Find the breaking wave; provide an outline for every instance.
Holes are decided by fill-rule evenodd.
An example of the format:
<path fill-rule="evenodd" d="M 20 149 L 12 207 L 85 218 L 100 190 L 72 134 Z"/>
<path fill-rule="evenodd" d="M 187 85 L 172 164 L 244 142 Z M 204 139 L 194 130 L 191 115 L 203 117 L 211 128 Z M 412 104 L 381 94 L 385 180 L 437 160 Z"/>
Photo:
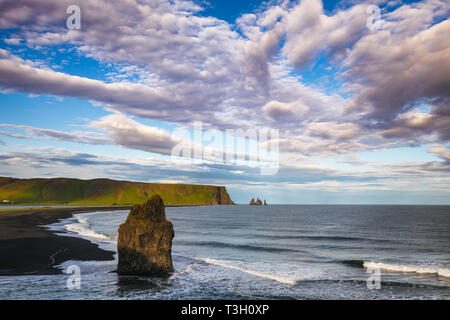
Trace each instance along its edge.
<path fill-rule="evenodd" d="M 381 263 L 371 261 L 359 260 L 348 260 L 343 262 L 347 264 L 358 267 L 369 268 L 379 268 L 379 269 L 391 272 L 408 273 L 414 273 L 422 275 L 433 274 L 450 279 L 450 269 L 446 268 L 427 267 L 423 266 L 411 265 L 404 265 Z"/>
<path fill-rule="evenodd" d="M 90 225 L 88 220 L 84 218 L 80 217 L 77 218 L 78 222 L 78 223 L 65 224 L 65 229 L 68 231 L 76 233 L 82 236 L 93 238 L 102 239 L 113 239 L 113 237 L 99 233 L 96 232 L 90 228 Z"/>
<path fill-rule="evenodd" d="M 236 266 L 231 264 L 227 261 L 219 260 L 208 258 L 199 258 L 199 260 L 203 261 L 209 264 L 217 265 L 222 267 L 239 271 L 258 277 L 276 281 L 284 284 L 293 285 L 300 279 L 296 279 L 293 277 L 283 276 L 271 274 L 263 273 L 258 271 L 250 270 Z"/>

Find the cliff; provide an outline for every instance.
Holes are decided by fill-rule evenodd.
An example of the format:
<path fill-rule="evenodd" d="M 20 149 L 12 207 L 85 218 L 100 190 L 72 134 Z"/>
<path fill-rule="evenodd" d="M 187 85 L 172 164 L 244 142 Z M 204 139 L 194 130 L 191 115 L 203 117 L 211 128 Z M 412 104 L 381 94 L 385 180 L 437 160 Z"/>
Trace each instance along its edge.
<path fill-rule="evenodd" d="M 171 253 L 172 240 L 174 236 L 174 231 L 172 223 L 166 219 L 164 205 L 163 201 L 159 195 L 155 195 L 143 205 L 134 205 L 129 214 L 125 223 L 121 224 L 118 230 L 118 264 L 117 271 L 119 274 L 152 276 L 164 276 L 173 272 L 173 267 Z"/>
<path fill-rule="evenodd" d="M 156 194 L 160 195 L 166 205 L 221 205 L 234 204 L 227 192 L 226 188 L 221 186 L 196 185 L 188 184 L 170 184 L 146 183 L 101 179 L 85 180 L 66 178 L 42 179 L 21 179 L 0 177 L 0 202 L 12 204 L 50 205 L 54 204 L 75 205 L 132 205 L 138 203 L 144 203 L 147 199 Z"/>
<path fill-rule="evenodd" d="M 235 204 L 231 199 L 225 187 L 221 186 L 222 187 L 217 187 L 217 204 L 220 205 L 233 205 Z"/>

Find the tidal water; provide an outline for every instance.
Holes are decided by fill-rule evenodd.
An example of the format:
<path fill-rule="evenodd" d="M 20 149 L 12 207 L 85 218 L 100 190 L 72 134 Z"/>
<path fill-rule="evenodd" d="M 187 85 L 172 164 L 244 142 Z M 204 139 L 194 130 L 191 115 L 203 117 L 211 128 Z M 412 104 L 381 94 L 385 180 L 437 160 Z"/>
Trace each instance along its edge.
<path fill-rule="evenodd" d="M 166 207 L 166 217 L 174 223 L 173 257 L 175 273 L 167 279 L 118 276 L 114 271 L 118 261 L 67 261 L 60 266 L 64 271 L 74 265 L 80 268 L 80 288 L 69 289 L 72 275 L 0 277 L 0 299 L 450 299 L 450 206 L 333 206 L 279 205 L 257 206 L 240 205 L 207 207 Z M 104 249 L 116 251 L 117 227 L 125 221 L 128 211 L 81 213 L 46 227 L 59 231 L 62 235 L 82 237 L 100 245 Z"/>

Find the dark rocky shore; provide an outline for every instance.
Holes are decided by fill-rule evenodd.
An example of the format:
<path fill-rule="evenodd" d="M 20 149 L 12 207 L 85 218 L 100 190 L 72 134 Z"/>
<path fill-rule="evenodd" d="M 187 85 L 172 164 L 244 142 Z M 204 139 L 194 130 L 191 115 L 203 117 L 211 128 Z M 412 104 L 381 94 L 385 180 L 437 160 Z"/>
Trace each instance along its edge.
<path fill-rule="evenodd" d="M 85 261 L 92 260 L 101 261 L 113 259 L 114 252 L 102 250 L 96 245 L 87 240 L 74 237 L 58 236 L 53 231 L 47 230 L 44 226 L 72 216 L 73 214 L 85 212 L 130 209 L 126 207 L 55 208 L 51 208 L 16 211 L 0 211 L 0 276 L 11 275 L 30 275 L 57 274 L 62 273 L 61 269 L 54 267 L 63 262 L 69 260 L 78 260 Z"/>

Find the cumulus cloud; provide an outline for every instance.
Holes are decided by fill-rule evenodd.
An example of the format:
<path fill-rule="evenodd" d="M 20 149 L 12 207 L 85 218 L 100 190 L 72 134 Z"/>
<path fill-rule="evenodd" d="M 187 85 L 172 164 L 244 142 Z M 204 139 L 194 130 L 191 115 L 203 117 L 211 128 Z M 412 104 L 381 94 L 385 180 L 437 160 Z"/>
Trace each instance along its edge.
<path fill-rule="evenodd" d="M 303 0 L 289 13 L 287 23 L 287 37 L 286 44 L 283 49 L 290 62 L 297 68 L 301 68 L 315 59 L 318 53 L 324 51 L 331 56 L 341 53 L 350 45 L 358 40 L 367 30 L 366 24 L 367 20 L 367 16 L 366 11 L 367 5 L 356 5 L 344 11 L 338 11 L 335 15 L 329 16 L 325 15 L 321 1 L 311 0 Z"/>
<path fill-rule="evenodd" d="M 284 20 L 287 14 L 285 10 L 285 5 L 277 5 L 267 9 L 258 16 L 251 14 L 244 15 L 238 19 L 237 24 L 248 39 L 244 45 L 242 55 L 243 68 L 247 71 L 248 75 L 245 79 L 246 83 L 246 88 L 256 87 L 258 83 L 263 89 L 267 91 L 271 83 L 271 75 L 268 63 L 272 60 L 273 56 L 278 50 L 279 45 L 286 32 Z"/>
<path fill-rule="evenodd" d="M 449 139 L 450 81 L 450 38 L 446 35 L 450 33 L 450 22 L 447 18 L 450 11 L 447 1 L 432 0 L 403 5 L 389 12 L 382 12 L 382 30 L 371 30 L 366 26 L 368 17 L 366 4 L 358 4 L 344 10 L 337 10 L 331 15 L 326 15 L 320 1 L 303 0 L 288 13 L 287 20 L 287 39 L 283 51 L 294 66 L 301 69 L 316 59 L 318 54 L 325 53 L 336 66 L 345 70 L 342 75 L 346 82 L 344 88 L 353 94 L 348 111 L 359 113 L 360 118 L 357 122 L 361 127 L 360 133 L 378 130 L 382 137 L 400 139 L 413 137 L 419 140 L 428 141 L 430 135 L 436 133 L 439 139 L 444 141 Z M 429 115 L 409 114 L 408 110 L 425 102 L 432 105 Z"/>
<path fill-rule="evenodd" d="M 380 133 L 383 137 L 391 139 L 416 139 L 420 137 L 421 141 L 427 141 L 432 142 L 446 140 L 450 140 L 450 116 L 435 114 L 436 110 L 435 109 L 430 113 L 426 113 L 413 110 L 397 116 L 393 119 L 391 127 L 380 131 Z M 425 136 L 427 139 L 423 140 Z"/>
<path fill-rule="evenodd" d="M 174 137 L 168 132 L 159 128 L 144 125 L 119 113 L 114 113 L 116 114 L 109 115 L 91 123 L 91 126 L 103 129 L 108 132 L 112 142 L 120 146 L 128 148 L 135 149 L 167 155 L 170 155 L 174 146 L 181 142 L 181 138 Z"/>
<path fill-rule="evenodd" d="M 160 107 L 169 104 L 180 116 L 172 115 L 174 121 L 195 117 L 198 110 L 210 110 L 221 111 L 223 102 L 235 97 L 236 88 L 245 81 L 247 71 L 239 68 L 243 65 L 239 62 L 243 48 L 243 42 L 227 23 L 211 17 L 202 17 L 193 15 L 201 8 L 188 1 L 153 1 L 137 2 L 133 1 L 114 3 L 107 1 L 84 1 L 80 3 L 82 15 L 82 30 L 66 30 L 64 20 L 51 18 L 59 14 L 66 18 L 65 9 L 71 1 L 58 1 L 44 0 L 41 4 L 34 1 L 20 0 L 10 4 L 3 4 L 6 13 L 3 24 L 4 28 L 22 25 L 24 29 L 21 34 L 28 46 L 48 46 L 66 43 L 76 46 L 80 54 L 96 58 L 101 61 L 133 65 L 152 72 L 152 76 L 157 80 L 157 86 L 145 91 L 153 97 L 143 97 L 144 93 L 140 94 L 141 98 L 139 103 L 126 103 L 121 110 L 145 117 L 165 116 L 147 109 Z M 49 11 L 44 19 L 39 19 L 33 14 L 25 14 L 18 16 L 6 14 L 8 11 L 39 12 L 43 7 Z M 71 90 L 75 94 L 79 94 L 80 90 Z M 119 100 L 112 102 L 122 104 Z"/>
<path fill-rule="evenodd" d="M 154 106 L 162 107 L 177 104 L 177 98 L 168 94 L 140 84 L 120 83 L 105 83 L 101 81 L 76 76 L 72 76 L 67 74 L 38 68 L 12 60 L 6 59 L 0 59 L 0 85 L 11 89 L 22 90 L 33 93 L 39 94 L 48 93 L 56 95 L 75 97 L 100 101 L 105 103 L 126 104 L 132 106 L 146 107 L 150 109 Z"/>
<path fill-rule="evenodd" d="M 393 130 L 387 134 L 398 134 L 425 129 L 424 127 L 438 131 L 442 139 L 449 139 L 448 126 L 431 121 L 427 125 L 425 117 L 406 120 L 397 116 L 425 101 L 434 106 L 431 111 L 433 115 L 443 115 L 448 117 L 450 84 L 450 39 L 448 35 L 450 31 L 450 23 L 448 19 L 432 24 L 434 20 L 446 13 L 447 17 L 450 10 L 447 1 L 425 1 L 404 6 L 386 15 L 382 30 L 367 35 L 362 38 L 349 50 L 343 64 L 348 70 L 344 75 L 353 83 L 348 87 L 355 92 L 355 98 L 352 104 L 354 109 L 365 113 L 365 125 L 370 126 L 375 125 Z M 444 121 L 448 124 L 448 118 Z"/>
<path fill-rule="evenodd" d="M 334 139 L 341 141 L 342 140 L 348 140 L 357 136 L 360 134 L 360 130 L 358 126 L 354 124 L 350 123 L 323 122 L 315 122 L 308 125 L 307 130 L 307 134 L 312 136 L 316 136 L 327 140 Z"/>
<path fill-rule="evenodd" d="M 262 110 L 266 116 L 274 120 L 285 120 L 289 117 L 293 117 L 298 118 L 303 115 L 308 111 L 308 107 L 303 104 L 304 103 L 299 102 L 289 103 L 285 103 L 273 100 L 269 102 L 262 107 Z"/>
<path fill-rule="evenodd" d="M 122 147 L 156 153 L 164 155 L 170 155 L 173 147 L 182 142 L 181 138 L 172 136 L 170 133 L 160 128 L 144 125 L 119 113 L 114 113 L 89 123 L 88 126 L 93 128 L 100 129 L 103 133 L 84 131 L 66 132 L 23 125 L 0 124 L 0 127 L 20 129 L 26 130 L 30 135 L 27 136 L 0 131 L 0 135 L 3 135 L 14 138 L 29 139 L 48 139 L 86 144 L 99 145 L 114 144 Z"/>
<path fill-rule="evenodd" d="M 200 8 L 187 1 L 164 2 L 158 1 L 112 3 L 108 1 L 82 1 L 80 5 L 82 10 L 82 31 L 66 30 L 64 20 L 53 18 L 64 9 L 69 2 L 44 0 L 44 7 L 53 12 L 45 18 L 39 18 L 31 14 L 5 16 L 4 27 L 24 26 L 17 36 L 21 35 L 28 46 L 51 46 L 65 43 L 74 45 L 81 54 L 103 61 L 131 65 L 151 73 L 152 85 L 145 93 L 136 94 L 136 89 L 131 86 L 128 92 L 123 91 L 125 85 L 116 83 L 114 87 L 116 94 L 100 88 L 101 84 L 88 82 L 84 91 L 79 85 L 70 90 L 72 95 L 111 104 L 120 111 L 147 118 L 157 118 L 172 121 L 208 120 L 213 126 L 225 128 L 236 124 L 236 118 L 225 120 L 229 109 L 239 108 L 248 112 L 249 116 L 257 108 L 273 100 L 286 101 L 279 96 L 288 94 L 290 103 L 294 100 L 304 103 L 303 99 L 308 100 L 311 93 L 302 94 L 301 91 L 309 91 L 318 97 L 321 91 L 305 88 L 299 89 L 297 83 L 274 76 L 272 65 L 277 62 L 274 57 L 286 32 L 287 4 L 272 6 L 258 14 L 241 16 L 238 25 L 246 37 L 240 36 L 228 23 L 212 17 L 203 17 L 195 15 Z M 35 1 L 17 0 L 4 9 L 28 12 L 40 12 Z M 21 81 L 15 89 L 37 91 L 30 83 Z M 329 105 L 316 99 L 314 116 Z M 44 93 L 56 84 L 43 82 L 40 87 Z M 57 76 L 59 82 L 66 82 L 68 87 L 73 85 L 54 73 L 45 77 Z M 65 95 L 68 91 L 62 88 L 48 93 Z M 122 91 L 121 95 L 133 99 L 126 103 L 124 98 L 118 97 L 117 91 Z M 23 78 L 29 78 L 28 70 L 18 70 L 24 72 Z M 168 106 L 171 110 L 166 111 L 160 109 Z M 141 79 L 144 84 L 148 79 Z M 2 84 L 8 87 L 6 81 Z"/>
<path fill-rule="evenodd" d="M 446 1 L 432 0 L 399 6 L 394 10 L 383 12 L 383 29 L 374 31 L 367 28 L 367 4 L 359 4 L 325 13 L 321 1 L 305 0 L 294 3 L 284 2 L 268 5 L 256 13 L 241 15 L 234 26 L 217 18 L 198 15 L 202 7 L 190 1 L 80 1 L 82 13 L 82 30 L 67 30 L 65 9 L 72 1 L 34 0 L 0 1 L 0 29 L 17 29 L 7 41 L 12 45 L 21 43 L 31 48 L 53 48 L 58 45 L 72 46 L 81 55 L 114 65 L 116 69 L 103 81 L 57 72 L 35 61 L 24 60 L 4 50 L 0 52 L 0 86 L 7 90 L 16 90 L 37 94 L 50 94 L 88 99 L 121 113 L 149 119 L 160 119 L 185 124 L 198 120 L 204 121 L 205 127 L 222 129 L 267 127 L 268 123 L 281 131 L 280 150 L 284 152 L 301 152 L 327 155 L 409 144 L 412 137 L 417 143 L 449 140 L 449 130 L 449 32 L 448 9 Z M 174 140 L 164 132 L 148 131 L 137 124 L 129 123 L 132 119 L 106 118 L 97 122 L 116 144 L 147 151 L 152 150 L 165 154 Z M 292 71 L 300 71 L 324 53 L 351 95 L 344 97 L 337 94 L 329 94 L 296 76 Z M 432 105 L 429 114 L 412 114 L 409 110 L 418 102 Z M 137 141 L 122 136 L 134 126 L 138 128 L 134 132 Z"/>

